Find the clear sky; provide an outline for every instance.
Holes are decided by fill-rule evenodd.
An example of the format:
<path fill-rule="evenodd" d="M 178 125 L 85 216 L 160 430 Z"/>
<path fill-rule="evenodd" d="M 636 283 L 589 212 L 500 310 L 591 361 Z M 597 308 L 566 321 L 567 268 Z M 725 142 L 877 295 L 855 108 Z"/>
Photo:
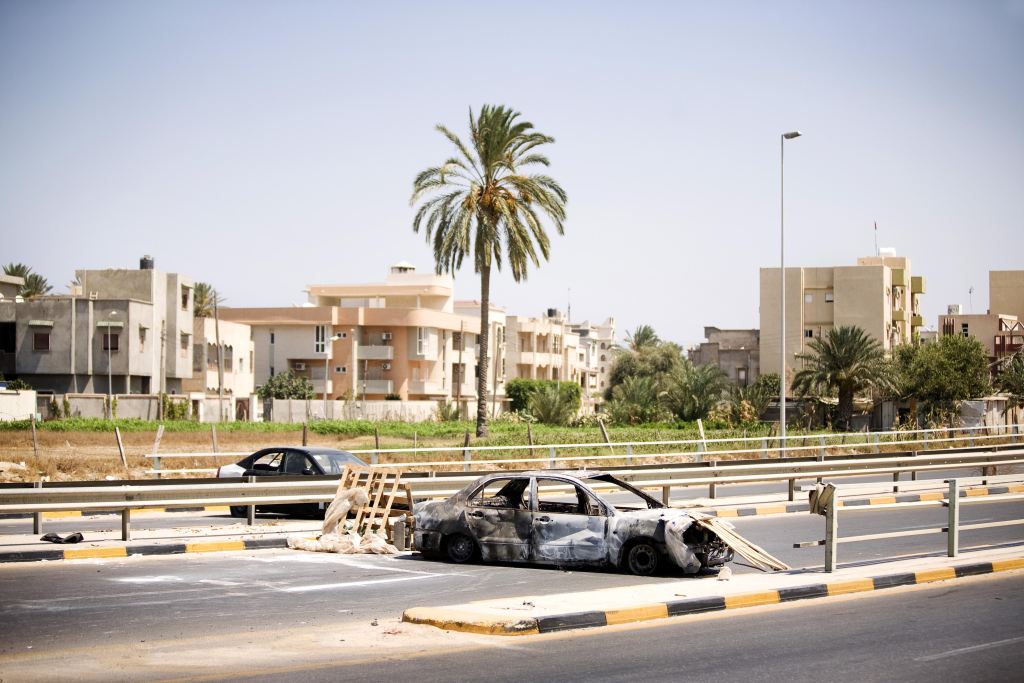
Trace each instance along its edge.
<path fill-rule="evenodd" d="M 700 342 L 703 326 L 758 327 L 758 268 L 779 263 L 779 133 L 799 128 L 805 136 L 786 145 L 787 264 L 808 266 L 849 264 L 874 250 L 872 222 L 878 221 L 880 243 L 912 258 L 914 272 L 929 278 L 923 309 L 929 327 L 950 302 L 987 308 L 989 269 L 1024 269 L 1024 0 L 813 2 L 389 2 L 50 2 L 2 0 L 0 15 L 0 262 L 27 262 L 64 292 L 75 268 L 137 267 L 140 255 L 153 254 L 159 268 L 213 283 L 233 306 L 301 303 L 305 284 L 380 281 L 391 263 L 408 259 L 424 271 L 433 268 L 430 246 L 411 230 L 410 190 L 414 174 L 448 156 L 448 143 L 432 128 L 439 122 L 464 133 L 469 106 L 508 103 L 555 140 L 550 171 L 569 192 L 567 235 L 553 238 L 551 260 L 518 286 L 506 271 L 492 280 L 492 299 L 513 314 L 535 315 L 571 301 L 574 320 L 616 317 L 620 332 L 649 323 L 665 338 L 685 344 Z M 478 298 L 480 281 L 469 268 L 455 279 L 459 298 Z"/>

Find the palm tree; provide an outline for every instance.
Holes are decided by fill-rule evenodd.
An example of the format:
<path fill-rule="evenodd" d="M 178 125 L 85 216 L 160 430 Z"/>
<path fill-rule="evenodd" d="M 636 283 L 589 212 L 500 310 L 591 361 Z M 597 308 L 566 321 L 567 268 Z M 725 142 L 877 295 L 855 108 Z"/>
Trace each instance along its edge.
<path fill-rule="evenodd" d="M 193 291 L 193 311 L 194 317 L 201 318 L 207 318 L 213 316 L 215 300 L 219 304 L 222 300 L 211 284 L 204 282 L 196 282 Z"/>
<path fill-rule="evenodd" d="M 660 341 L 659 337 L 651 326 L 644 324 L 637 327 L 632 333 L 627 332 L 625 340 L 629 349 L 634 352 L 638 352 L 642 347 L 657 345 Z"/>
<path fill-rule="evenodd" d="M 500 270 L 506 260 L 517 283 L 526 278 L 528 265 L 540 266 L 539 257 L 549 259 L 550 241 L 542 223 L 543 216 L 552 222 L 559 235 L 564 234 L 566 193 L 554 179 L 544 174 L 523 173 L 528 166 L 549 166 L 547 157 L 535 151 L 539 146 L 554 142 L 553 138 L 535 131 L 531 123 L 518 120 L 521 114 L 503 106 L 483 105 L 477 118 L 469 112 L 469 146 L 442 124 L 436 127 L 456 148 L 457 153 L 438 166 L 426 169 L 415 178 L 411 204 L 423 200 L 413 219 L 414 232 L 424 230 L 427 241 L 433 243 L 436 273 L 455 273 L 467 256 L 471 258 L 476 272 L 480 274 L 481 304 L 477 389 L 478 397 L 476 435 L 487 436 L 487 397 L 490 277 L 492 268 Z"/>
<path fill-rule="evenodd" d="M 713 363 L 695 366 L 687 360 L 683 365 L 672 371 L 668 377 L 665 398 L 670 409 L 682 420 L 693 420 L 706 418 L 712 409 L 720 403 L 730 384 L 726 373 Z"/>
<path fill-rule="evenodd" d="M 657 381 L 653 377 L 643 376 L 627 376 L 620 385 L 614 387 L 611 400 L 606 404 L 607 411 L 613 422 L 620 424 L 641 424 L 661 421 L 672 416 L 662 403 Z"/>
<path fill-rule="evenodd" d="M 32 271 L 32 268 L 22 263 L 9 263 L 3 267 L 4 275 L 23 278 L 24 282 L 17 294 L 25 298 L 32 298 L 45 295 L 52 291 L 52 287 L 48 282 L 46 278 Z"/>
<path fill-rule="evenodd" d="M 890 383 L 885 371 L 885 356 L 881 344 L 857 326 L 841 326 L 833 330 L 824 338 L 814 338 L 809 345 L 809 352 L 797 354 L 796 358 L 804 362 L 805 366 L 794 375 L 792 388 L 800 396 L 812 394 L 823 395 L 838 393 L 838 429 L 849 431 L 852 418 L 854 394 L 869 389 L 884 389 Z"/>

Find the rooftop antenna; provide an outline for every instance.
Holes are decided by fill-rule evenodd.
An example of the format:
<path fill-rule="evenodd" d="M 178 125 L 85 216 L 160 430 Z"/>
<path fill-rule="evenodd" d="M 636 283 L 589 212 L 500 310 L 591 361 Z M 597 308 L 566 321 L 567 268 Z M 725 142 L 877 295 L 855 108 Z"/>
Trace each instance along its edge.
<path fill-rule="evenodd" d="M 878 231 L 877 220 L 874 223 L 874 243 L 875 248 L 876 256 L 880 256 L 880 253 L 878 245 Z"/>
<path fill-rule="evenodd" d="M 970 285 L 969 290 L 969 313 L 973 314 L 973 295 L 974 287 Z"/>
<path fill-rule="evenodd" d="M 571 288 L 569 286 L 567 296 L 567 308 L 566 321 L 571 323 L 572 318 L 571 313 Z"/>

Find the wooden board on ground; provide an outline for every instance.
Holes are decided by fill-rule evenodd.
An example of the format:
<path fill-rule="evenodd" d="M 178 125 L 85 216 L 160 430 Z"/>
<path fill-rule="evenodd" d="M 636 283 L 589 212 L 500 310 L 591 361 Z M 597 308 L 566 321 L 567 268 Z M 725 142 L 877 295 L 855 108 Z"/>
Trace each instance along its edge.
<path fill-rule="evenodd" d="M 353 508 L 354 518 L 354 530 L 361 535 L 371 531 L 381 531 L 390 536 L 388 520 L 396 498 L 400 492 L 411 503 L 411 494 L 408 484 L 402 485 L 401 470 L 353 465 L 346 465 L 339 481 L 339 491 L 355 488 L 365 488 L 370 501 L 365 505 Z"/>

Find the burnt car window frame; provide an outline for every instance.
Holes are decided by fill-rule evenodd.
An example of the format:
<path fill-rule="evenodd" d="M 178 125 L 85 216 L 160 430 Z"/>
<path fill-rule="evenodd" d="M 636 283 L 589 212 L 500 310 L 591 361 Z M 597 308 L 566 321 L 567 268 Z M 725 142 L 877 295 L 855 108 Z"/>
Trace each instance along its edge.
<path fill-rule="evenodd" d="M 531 506 L 534 512 L 549 514 L 570 514 L 591 517 L 608 517 L 608 511 L 607 506 L 597 494 L 584 484 L 567 479 L 560 478 L 555 476 L 535 476 L 532 486 L 534 492 L 531 497 L 533 505 Z M 542 480 L 556 482 L 573 487 L 576 493 L 577 503 L 577 512 L 572 512 L 561 510 L 540 510 L 541 501 L 540 494 L 540 484 Z M 590 505 L 596 506 L 597 512 L 591 514 Z M 564 504 L 559 501 L 547 501 L 553 504 Z M 567 506 L 572 503 L 563 503 Z"/>
<path fill-rule="evenodd" d="M 281 449 L 271 449 L 254 455 L 246 468 L 250 470 L 272 473 L 280 473 L 284 461 L 285 451 Z M 280 457 L 280 461 L 275 469 L 256 470 L 257 461 L 269 456 L 273 461 L 274 456 Z"/>
<path fill-rule="evenodd" d="M 530 511 L 532 508 L 532 497 L 529 493 L 532 487 L 529 477 L 513 476 L 501 476 L 490 479 L 483 483 L 469 494 L 466 498 L 466 506 L 481 509 L 504 510 L 519 510 Z M 517 481 L 525 481 L 526 485 L 520 495 L 520 501 L 518 505 L 508 506 L 485 505 L 476 503 L 480 494 L 493 484 L 502 481 L 508 482 L 499 488 L 498 492 L 502 491 L 507 486 Z"/>
<path fill-rule="evenodd" d="M 300 475 L 304 474 L 303 470 L 307 468 L 309 459 L 308 454 L 303 451 L 291 449 L 284 451 L 283 455 L 282 462 L 278 469 L 278 473 L 289 475 Z M 295 459 L 299 459 L 302 466 L 298 472 L 290 471 L 286 469 L 286 465 L 290 464 Z"/>

